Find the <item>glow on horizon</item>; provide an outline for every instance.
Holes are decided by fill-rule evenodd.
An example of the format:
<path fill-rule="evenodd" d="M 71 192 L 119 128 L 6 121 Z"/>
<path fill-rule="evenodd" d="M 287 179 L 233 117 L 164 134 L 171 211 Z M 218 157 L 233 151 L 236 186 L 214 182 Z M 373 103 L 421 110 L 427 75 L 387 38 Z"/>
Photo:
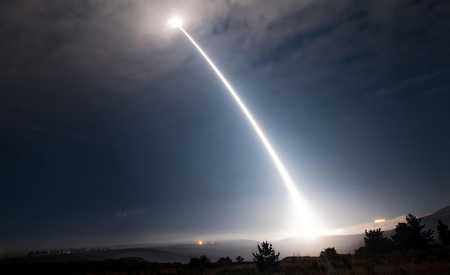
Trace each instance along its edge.
<path fill-rule="evenodd" d="M 295 208 L 297 212 L 294 218 L 296 219 L 294 231 L 291 235 L 300 236 L 309 239 L 313 239 L 321 235 L 323 231 L 322 227 L 319 222 L 317 216 L 313 214 L 313 213 L 309 206 L 301 196 L 294 182 L 285 166 L 266 136 L 266 135 L 253 116 L 236 91 L 208 55 L 183 27 L 182 19 L 179 17 L 174 17 L 169 20 L 169 26 L 179 30 L 184 34 L 207 62 L 225 86 L 229 93 L 235 101 L 251 125 L 270 156 L 290 195 Z"/>

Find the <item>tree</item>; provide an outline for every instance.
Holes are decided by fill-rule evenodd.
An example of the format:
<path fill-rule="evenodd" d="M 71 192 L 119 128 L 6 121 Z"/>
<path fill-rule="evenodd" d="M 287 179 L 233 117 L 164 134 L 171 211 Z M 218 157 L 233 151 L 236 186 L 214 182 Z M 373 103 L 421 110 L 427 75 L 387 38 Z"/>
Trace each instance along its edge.
<path fill-rule="evenodd" d="M 447 246 L 449 246 L 450 244 L 450 233 L 448 225 L 444 224 L 440 219 L 438 222 L 437 228 L 439 240 L 441 241 L 442 245 Z"/>
<path fill-rule="evenodd" d="M 365 251 L 370 255 L 379 255 L 391 251 L 393 247 L 393 244 L 391 240 L 385 237 L 383 231 L 381 231 L 381 228 L 377 228 L 379 229 L 373 230 L 365 231 L 365 236 L 364 240 L 365 244 Z"/>
<path fill-rule="evenodd" d="M 240 264 L 244 263 L 244 258 L 240 256 L 237 256 L 236 258 L 236 262 Z"/>
<path fill-rule="evenodd" d="M 257 244 L 257 247 L 258 251 L 252 254 L 258 270 L 259 271 L 263 273 L 269 273 L 274 272 L 278 269 L 279 265 L 279 258 L 280 252 L 276 253 L 272 246 L 272 244 L 266 241 L 267 242 L 262 242 L 261 244 Z"/>
<path fill-rule="evenodd" d="M 396 226 L 394 235 L 392 237 L 393 242 L 397 248 L 402 250 L 423 249 L 427 248 L 433 241 L 433 230 L 424 230 L 425 226 L 421 224 L 421 220 L 417 218 L 412 214 L 408 214 L 406 218 L 406 223 L 400 223 Z"/>

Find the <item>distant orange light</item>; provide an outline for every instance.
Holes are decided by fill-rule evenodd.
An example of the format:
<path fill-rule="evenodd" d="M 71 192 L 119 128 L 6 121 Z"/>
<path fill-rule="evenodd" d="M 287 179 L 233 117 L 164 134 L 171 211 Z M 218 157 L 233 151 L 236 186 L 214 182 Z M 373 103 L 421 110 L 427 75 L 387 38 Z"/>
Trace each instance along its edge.
<path fill-rule="evenodd" d="M 201 240 L 198 240 L 197 243 L 197 245 L 201 246 L 205 243 Z"/>
<path fill-rule="evenodd" d="M 377 219 L 373 222 L 377 224 L 379 223 L 383 223 L 387 220 L 383 219 Z"/>

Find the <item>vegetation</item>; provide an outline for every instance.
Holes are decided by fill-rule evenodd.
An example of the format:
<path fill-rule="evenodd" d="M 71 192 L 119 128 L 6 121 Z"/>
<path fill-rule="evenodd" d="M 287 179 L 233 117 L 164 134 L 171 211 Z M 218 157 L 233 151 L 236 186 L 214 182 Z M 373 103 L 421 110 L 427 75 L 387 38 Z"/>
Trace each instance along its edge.
<path fill-rule="evenodd" d="M 276 253 L 272 246 L 272 244 L 267 241 L 257 245 L 258 252 L 252 253 L 254 260 L 256 264 L 257 269 L 262 273 L 269 273 L 277 271 L 279 267 L 279 258 L 280 252 Z"/>
<path fill-rule="evenodd" d="M 335 248 L 334 247 L 332 248 L 327 248 L 323 251 L 320 254 L 320 258 L 323 259 L 333 259 L 339 256 Z"/>
<path fill-rule="evenodd" d="M 406 218 L 406 223 L 399 223 L 395 229 L 395 233 L 392 237 L 392 239 L 396 248 L 403 251 L 412 250 L 419 250 L 428 248 L 432 244 L 434 240 L 433 235 L 434 232 L 431 230 L 424 230 L 424 225 L 422 225 L 420 220 L 410 213 Z"/>
<path fill-rule="evenodd" d="M 437 230 L 439 239 L 442 245 L 447 246 L 449 246 L 450 244 L 450 231 L 448 225 L 444 224 L 440 219 L 438 222 Z"/>
<path fill-rule="evenodd" d="M 217 264 L 222 265 L 231 265 L 233 262 L 231 258 L 227 256 L 228 257 L 223 257 L 219 258 L 219 261 L 218 259 Z"/>
<path fill-rule="evenodd" d="M 336 273 L 338 269 L 339 270 L 350 270 L 351 268 L 351 264 L 348 257 L 349 255 L 339 255 L 334 247 L 332 248 L 327 248 L 323 251 L 320 254 L 320 263 L 323 268 L 329 272 L 327 273 Z"/>
<path fill-rule="evenodd" d="M 236 257 L 236 261 L 239 265 L 240 264 L 244 263 L 244 258 L 240 256 L 238 256 Z"/>
<path fill-rule="evenodd" d="M 198 258 L 192 258 L 189 263 L 188 265 L 191 270 L 196 272 L 200 274 L 204 274 L 206 269 L 211 265 L 211 262 L 209 258 L 205 256 L 201 256 Z"/>
<path fill-rule="evenodd" d="M 393 250 L 394 245 L 392 240 L 389 239 L 384 236 L 384 232 L 379 228 L 380 229 L 365 231 L 364 244 L 365 242 L 365 251 L 368 255 L 375 256 L 387 253 Z"/>

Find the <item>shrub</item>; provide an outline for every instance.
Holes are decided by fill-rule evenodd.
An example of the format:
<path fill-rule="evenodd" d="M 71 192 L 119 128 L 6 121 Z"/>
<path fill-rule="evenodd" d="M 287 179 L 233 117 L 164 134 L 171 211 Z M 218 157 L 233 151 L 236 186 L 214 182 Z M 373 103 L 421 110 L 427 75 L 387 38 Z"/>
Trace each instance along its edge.
<path fill-rule="evenodd" d="M 221 257 L 217 262 L 217 264 L 222 265 L 231 265 L 232 263 L 232 259 L 229 257 Z"/>
<path fill-rule="evenodd" d="M 338 257 L 338 254 L 335 248 L 333 247 L 331 248 L 327 248 L 324 250 L 320 252 L 320 258 L 323 259 L 325 258 L 330 259 L 334 259 Z"/>
<path fill-rule="evenodd" d="M 240 256 L 237 256 L 235 260 L 236 260 L 236 262 L 240 264 L 244 263 L 244 258 Z"/>
<path fill-rule="evenodd" d="M 368 254 L 369 255 L 378 255 L 386 253 L 392 251 L 393 247 L 393 241 L 385 237 L 383 231 L 382 232 L 380 227 L 379 229 L 373 230 L 365 231 L 365 236 L 364 240 L 365 244 L 365 248 L 364 252 Z"/>
<path fill-rule="evenodd" d="M 439 240 L 441 241 L 442 245 L 447 246 L 449 246 L 450 244 L 450 233 L 448 225 L 444 224 L 440 219 L 438 222 L 437 228 Z"/>

